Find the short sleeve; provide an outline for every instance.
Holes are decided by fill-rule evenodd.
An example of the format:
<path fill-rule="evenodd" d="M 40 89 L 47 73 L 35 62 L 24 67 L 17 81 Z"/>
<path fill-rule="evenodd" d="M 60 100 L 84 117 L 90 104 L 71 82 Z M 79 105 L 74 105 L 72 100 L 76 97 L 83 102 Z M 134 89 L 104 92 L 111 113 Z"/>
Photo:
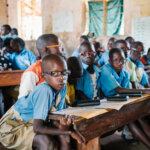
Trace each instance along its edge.
<path fill-rule="evenodd" d="M 130 88 L 130 84 L 129 75 L 127 72 L 124 72 L 124 76 L 122 85 L 121 86 L 121 87 L 126 88 Z"/>
<path fill-rule="evenodd" d="M 34 93 L 32 99 L 33 106 L 34 110 L 33 115 L 33 119 L 40 119 L 45 120 L 47 118 L 48 112 L 50 108 L 51 104 L 53 100 L 53 93 L 51 88 L 46 84 L 41 84 L 35 88 Z"/>
<path fill-rule="evenodd" d="M 149 84 L 148 77 L 148 76 L 144 70 L 143 74 L 140 84 L 144 86 L 144 85 Z"/>

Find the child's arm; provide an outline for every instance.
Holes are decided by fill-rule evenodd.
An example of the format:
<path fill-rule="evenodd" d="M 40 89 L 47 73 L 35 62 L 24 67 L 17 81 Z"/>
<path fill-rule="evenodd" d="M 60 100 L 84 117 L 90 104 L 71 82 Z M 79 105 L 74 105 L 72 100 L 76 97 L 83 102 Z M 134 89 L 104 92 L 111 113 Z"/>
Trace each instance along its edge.
<path fill-rule="evenodd" d="M 82 143 L 83 141 L 80 136 L 76 133 L 72 131 L 69 131 L 68 128 L 70 127 L 71 123 L 68 121 L 62 121 L 62 119 L 60 120 L 60 124 L 59 124 L 55 122 L 54 125 L 59 128 L 54 128 L 46 126 L 44 124 L 43 120 L 39 119 L 34 119 L 33 128 L 35 133 L 37 134 L 41 134 L 54 135 L 70 135 L 70 136 L 78 141 L 78 143 Z"/>

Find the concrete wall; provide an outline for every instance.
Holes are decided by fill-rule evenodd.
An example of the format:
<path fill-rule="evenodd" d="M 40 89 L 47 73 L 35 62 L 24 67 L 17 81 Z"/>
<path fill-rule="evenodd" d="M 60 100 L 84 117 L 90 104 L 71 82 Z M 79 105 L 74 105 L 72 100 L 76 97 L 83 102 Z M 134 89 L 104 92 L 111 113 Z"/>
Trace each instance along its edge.
<path fill-rule="evenodd" d="M 3 24 L 7 24 L 8 22 L 8 13 L 7 0 L 0 0 L 0 26 Z"/>
<path fill-rule="evenodd" d="M 70 55 L 74 49 L 75 50 L 77 48 L 80 35 L 84 32 L 84 24 L 82 19 L 83 13 L 83 4 L 82 0 L 74 0 L 76 1 L 70 0 L 43 0 L 42 3 L 42 8 L 43 26 L 43 33 L 52 33 L 52 18 L 53 14 L 60 12 L 69 11 L 71 11 L 73 15 L 71 16 L 73 16 L 72 21 L 73 19 L 73 31 L 71 32 L 63 32 L 55 33 L 53 34 L 57 34 L 63 43 L 68 55 Z"/>

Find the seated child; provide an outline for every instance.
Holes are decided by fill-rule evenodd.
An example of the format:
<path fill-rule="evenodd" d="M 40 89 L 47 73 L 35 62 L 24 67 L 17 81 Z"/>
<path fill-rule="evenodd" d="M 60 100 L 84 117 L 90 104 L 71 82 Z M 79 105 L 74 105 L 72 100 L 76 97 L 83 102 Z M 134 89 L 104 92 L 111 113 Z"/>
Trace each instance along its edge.
<path fill-rule="evenodd" d="M 81 44 L 79 48 L 79 58 L 81 59 L 83 67 L 83 74 L 81 78 L 79 79 L 75 88 L 76 90 L 76 99 L 79 100 L 87 100 L 98 99 L 96 98 L 100 96 L 100 88 L 98 82 L 97 83 L 99 76 L 99 68 L 94 65 L 95 54 L 96 53 L 92 50 L 91 45 L 89 42 L 85 42 Z"/>
<path fill-rule="evenodd" d="M 107 48 L 108 50 L 102 54 L 101 58 L 99 59 L 98 64 L 99 66 L 103 66 L 104 64 L 108 63 L 109 57 L 109 52 L 114 46 L 114 44 L 116 40 L 114 37 L 110 38 L 108 41 Z"/>
<path fill-rule="evenodd" d="M 131 48 L 131 46 L 134 41 L 134 38 L 130 36 L 129 36 L 125 38 L 125 40 L 129 46 L 129 51 Z"/>
<path fill-rule="evenodd" d="M 137 42 L 134 42 L 131 46 L 131 52 L 130 50 L 131 55 L 132 56 L 128 57 L 128 60 L 132 61 L 135 65 L 136 66 L 135 70 L 136 68 L 137 81 L 138 83 L 146 88 L 150 87 L 149 86 L 148 76 L 144 70 L 144 66 L 140 60 L 141 56 L 143 52 L 142 48 L 141 43 Z"/>
<path fill-rule="evenodd" d="M 40 83 L 44 82 L 44 80 L 41 76 L 41 60 L 38 60 L 35 64 L 31 65 L 23 74 L 21 80 L 19 92 L 19 98 L 23 96 L 25 96 L 29 94 L 34 88 L 36 86 Z M 43 34 L 37 39 L 36 44 L 36 48 L 37 48 L 42 59 L 47 55 L 51 54 L 55 54 L 62 55 L 62 49 L 59 44 L 57 35 L 51 34 Z"/>
<path fill-rule="evenodd" d="M 16 28 L 12 28 L 11 30 L 11 34 L 10 32 L 12 38 L 17 38 L 18 36 L 18 30 Z"/>
<path fill-rule="evenodd" d="M 67 91 L 66 85 L 68 73 L 67 66 L 66 62 L 63 57 L 56 55 L 52 54 L 45 57 L 42 61 L 42 75 L 45 81 L 37 86 L 30 94 L 19 99 L 6 113 L 0 120 L 0 141 L 5 147 L 13 149 L 23 149 L 30 150 L 34 147 L 40 150 L 48 150 L 48 149 L 52 143 L 52 136 L 56 135 L 59 136 L 60 142 L 60 148 L 64 150 L 69 149 L 69 144 L 63 135 L 70 135 L 75 138 L 76 136 L 80 143 L 80 139 L 75 132 L 69 131 L 68 128 L 70 126 L 71 122 L 70 118 L 67 120 L 64 118 L 61 119 L 59 124 L 55 122 L 54 125 L 60 129 L 45 125 L 45 122 L 47 118 L 49 112 L 51 112 L 63 109 L 66 107 L 65 101 L 66 89 Z"/>
<path fill-rule="evenodd" d="M 140 60 L 143 64 L 144 65 L 150 65 L 150 48 L 149 48 L 146 56 L 145 54 Z"/>
<path fill-rule="evenodd" d="M 124 54 L 121 49 L 116 48 L 114 48 L 110 50 L 109 57 L 109 63 L 104 65 L 100 70 L 101 70 L 101 74 L 100 81 L 101 88 L 105 96 L 110 96 L 114 95 L 118 93 L 118 94 L 123 93 L 128 93 L 141 92 L 145 94 L 149 94 L 150 93 L 150 89 L 129 89 L 129 77 L 128 73 L 123 69 L 123 67 L 125 59 Z"/>
<path fill-rule="evenodd" d="M 6 24 L 2 26 L 1 29 L 2 40 L 4 41 L 11 36 L 9 35 L 11 31 L 11 27 L 7 24 Z"/>
<path fill-rule="evenodd" d="M 130 78 L 130 82 L 132 86 L 132 88 L 137 88 L 136 83 L 137 79 L 136 70 L 136 66 L 135 65 L 131 60 L 127 59 L 127 58 L 129 54 L 129 50 L 127 46 L 127 44 L 125 40 L 117 40 L 114 44 L 114 48 L 118 48 L 123 50 L 124 54 L 126 59 L 125 58 L 124 68 L 129 74 Z"/>
<path fill-rule="evenodd" d="M 68 76 L 67 89 L 67 93 L 65 99 L 67 105 L 72 105 L 73 101 L 74 103 L 75 97 L 75 87 L 77 83 L 77 82 L 83 74 L 83 72 L 82 63 L 80 59 L 76 57 L 69 57 L 67 61 L 67 64 L 68 68 L 71 72 L 72 73 Z"/>
<path fill-rule="evenodd" d="M 10 43 L 10 45 L 14 52 L 11 54 L 7 54 L 7 59 L 12 62 L 13 68 L 15 70 L 24 70 L 26 69 L 31 65 L 36 62 L 36 58 L 33 52 L 29 51 L 26 50 L 25 46 L 25 42 L 20 38 L 14 38 L 16 39 L 12 39 Z"/>

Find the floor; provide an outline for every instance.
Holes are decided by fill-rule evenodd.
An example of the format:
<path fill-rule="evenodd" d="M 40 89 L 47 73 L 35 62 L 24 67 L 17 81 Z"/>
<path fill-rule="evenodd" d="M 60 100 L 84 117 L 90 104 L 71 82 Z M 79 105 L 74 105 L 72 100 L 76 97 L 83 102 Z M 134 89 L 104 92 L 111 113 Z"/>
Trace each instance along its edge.
<path fill-rule="evenodd" d="M 116 133 L 108 137 L 104 138 L 101 140 L 102 146 L 102 150 L 150 150 L 141 143 L 140 142 L 132 144 L 127 143 L 124 139 L 121 138 L 121 133 L 117 132 Z"/>
<path fill-rule="evenodd" d="M 121 138 L 120 133 L 119 134 L 118 132 L 114 134 L 105 138 L 101 139 L 102 146 L 102 150 L 148 150 L 148 148 L 147 148 L 141 143 L 140 142 L 136 144 L 129 144 Z M 0 150 L 8 150 L 6 149 L 5 149 L 0 146 Z"/>

